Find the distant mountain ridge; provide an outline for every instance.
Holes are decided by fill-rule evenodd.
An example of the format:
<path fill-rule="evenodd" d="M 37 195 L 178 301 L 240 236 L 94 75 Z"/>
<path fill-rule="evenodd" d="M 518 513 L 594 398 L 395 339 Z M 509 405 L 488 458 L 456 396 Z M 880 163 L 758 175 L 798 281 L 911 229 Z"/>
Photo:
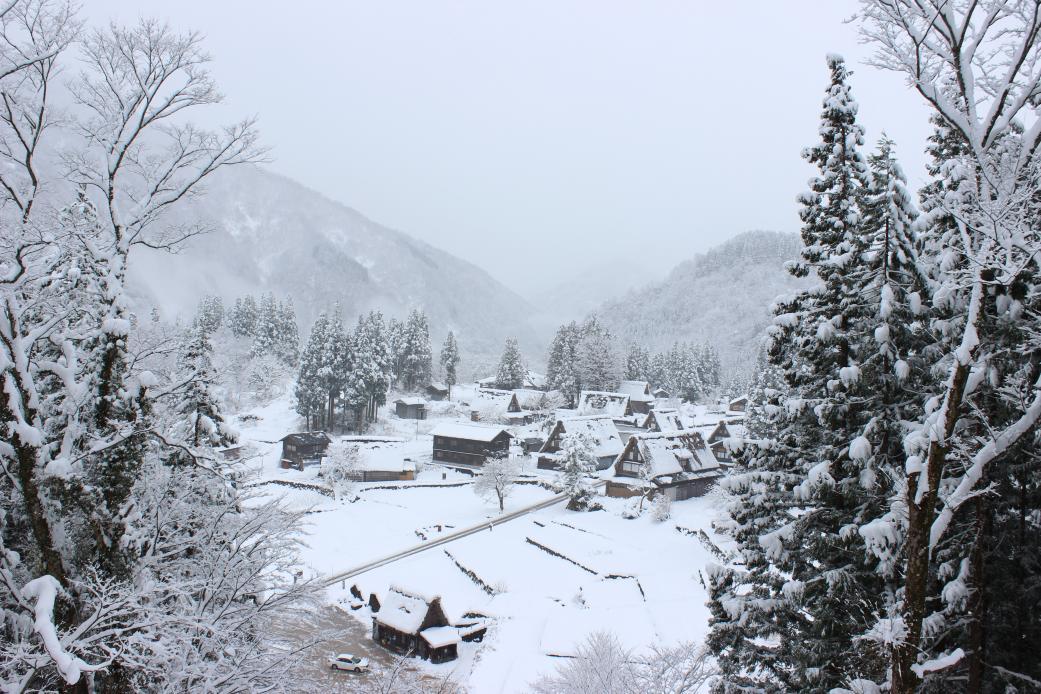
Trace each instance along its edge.
<path fill-rule="evenodd" d="M 242 294 L 268 291 L 293 298 L 303 335 L 317 313 L 339 303 L 347 321 L 354 321 L 359 313 L 376 308 L 391 316 L 403 316 L 412 306 L 424 309 L 429 317 L 436 349 L 447 330 L 454 330 L 464 353 L 498 355 L 506 336 L 513 335 L 530 348 L 543 346 L 529 322 L 533 309 L 526 301 L 478 267 L 401 232 L 380 225 L 355 210 L 330 199 L 294 181 L 255 166 L 224 169 L 207 180 L 205 191 L 180 209 L 174 223 L 202 223 L 211 232 L 193 239 L 181 252 L 173 256 L 144 249 L 131 265 L 130 289 L 142 306 L 158 305 L 166 315 L 189 316 L 202 295 L 220 295 L 226 304 Z"/>
<path fill-rule="evenodd" d="M 751 231 L 737 236 L 722 244 L 679 265 L 662 281 L 628 292 L 625 296 L 606 302 L 597 310 L 602 319 L 623 342 L 636 341 L 653 350 L 664 349 L 676 341 L 709 342 L 718 349 L 725 367 L 745 369 L 754 361 L 757 349 L 771 320 L 770 307 L 776 298 L 805 286 L 808 281 L 792 277 L 785 269 L 785 263 L 798 258 L 801 242 L 798 234 L 770 231 Z"/>

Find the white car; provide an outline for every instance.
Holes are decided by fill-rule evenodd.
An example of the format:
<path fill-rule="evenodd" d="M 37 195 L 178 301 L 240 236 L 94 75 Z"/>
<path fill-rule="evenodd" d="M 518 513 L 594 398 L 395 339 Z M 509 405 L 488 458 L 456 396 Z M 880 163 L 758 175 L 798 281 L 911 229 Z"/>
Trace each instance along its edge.
<path fill-rule="evenodd" d="M 348 654 L 340 654 L 330 660 L 330 669 L 359 672 L 368 670 L 369 664 L 368 659 Z"/>

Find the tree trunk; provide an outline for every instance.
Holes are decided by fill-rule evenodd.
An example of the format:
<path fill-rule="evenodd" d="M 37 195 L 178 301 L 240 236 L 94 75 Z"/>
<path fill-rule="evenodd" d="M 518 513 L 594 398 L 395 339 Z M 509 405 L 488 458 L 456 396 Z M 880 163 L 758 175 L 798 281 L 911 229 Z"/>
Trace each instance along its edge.
<path fill-rule="evenodd" d="M 968 607 L 970 623 L 968 650 L 968 676 L 967 693 L 972 694 L 982 693 L 985 653 L 985 623 L 986 607 L 984 589 L 984 544 L 989 535 L 989 513 L 982 498 L 977 497 L 976 502 L 976 535 L 971 553 L 972 591 Z"/>

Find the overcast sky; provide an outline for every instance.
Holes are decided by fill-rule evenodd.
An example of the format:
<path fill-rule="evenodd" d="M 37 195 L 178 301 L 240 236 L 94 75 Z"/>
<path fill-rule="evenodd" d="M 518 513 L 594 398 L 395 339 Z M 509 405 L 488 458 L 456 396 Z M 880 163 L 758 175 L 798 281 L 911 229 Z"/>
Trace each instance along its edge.
<path fill-rule="evenodd" d="M 796 197 L 812 173 L 798 153 L 815 139 L 829 51 L 844 54 L 854 67 L 853 86 L 870 144 L 885 130 L 894 140 L 913 186 L 922 183 L 927 112 L 900 77 L 861 64 L 870 50 L 858 43 L 855 26 L 843 21 L 857 10 L 854 0 L 639 1 L 368 1 L 297 0 L 287 3 L 234 0 L 90 0 L 85 10 L 91 21 L 135 21 L 140 15 L 164 18 L 177 28 L 201 30 L 214 60 L 212 70 L 227 98 L 223 116 L 258 114 L 264 140 L 272 149 L 272 168 L 374 218 L 488 268 L 513 268 L 496 275 L 521 291 L 560 275 L 566 267 L 631 259 L 664 268 L 748 229 L 798 230 Z"/>

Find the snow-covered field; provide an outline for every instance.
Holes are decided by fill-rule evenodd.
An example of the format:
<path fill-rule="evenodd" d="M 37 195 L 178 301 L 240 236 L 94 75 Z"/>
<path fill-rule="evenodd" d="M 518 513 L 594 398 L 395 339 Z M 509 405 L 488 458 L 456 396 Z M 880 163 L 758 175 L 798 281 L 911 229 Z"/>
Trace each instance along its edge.
<path fill-rule="evenodd" d="M 604 510 L 586 513 L 567 511 L 561 503 L 369 571 L 327 589 L 328 602 L 346 606 L 351 586 L 381 595 L 393 584 L 427 594 L 439 594 L 450 620 L 474 611 L 490 617 L 492 625 L 483 643 L 460 643 L 460 660 L 426 668 L 452 677 L 473 692 L 522 692 L 541 674 L 548 674 L 593 631 L 611 631 L 630 649 L 702 640 L 708 628 L 707 594 L 700 576 L 707 563 L 718 560 L 696 530 L 702 530 L 715 542 L 710 523 L 716 514 L 714 496 L 673 503 L 671 520 L 655 523 L 647 514 L 633 521 L 622 518 L 623 500 L 602 499 Z M 289 403 L 281 400 L 248 413 L 257 418 L 239 422 L 242 439 L 253 451 L 251 484 L 258 493 L 282 496 L 290 506 L 311 509 L 304 571 L 321 576 L 331 576 L 459 529 L 479 525 L 499 515 L 498 508 L 473 494 L 472 477 L 429 463 L 431 438 L 424 433 L 445 418 L 416 422 L 382 414 L 382 425 L 375 432 L 405 437 L 407 454 L 421 462 L 416 481 L 356 484 L 351 500 L 336 500 L 315 490 L 269 483 L 275 481 L 315 484 L 316 468 L 301 471 L 279 469 L 279 438 L 301 426 Z M 517 484 L 506 503 L 506 513 L 549 499 L 554 493 L 536 484 Z M 348 613 L 368 627 L 372 616 L 366 607 Z M 529 467 L 525 469 L 534 479 L 555 475 Z M 456 414 L 446 404 L 443 413 Z"/>

